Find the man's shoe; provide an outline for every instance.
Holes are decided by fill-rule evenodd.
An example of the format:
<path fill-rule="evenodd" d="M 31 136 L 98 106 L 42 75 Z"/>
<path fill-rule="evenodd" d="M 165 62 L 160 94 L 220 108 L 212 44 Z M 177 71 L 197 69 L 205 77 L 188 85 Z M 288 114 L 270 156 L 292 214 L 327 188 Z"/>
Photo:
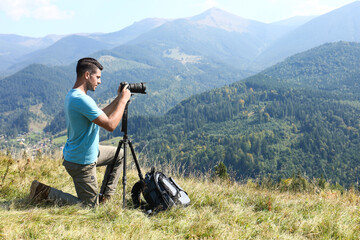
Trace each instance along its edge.
<path fill-rule="evenodd" d="M 104 204 L 109 201 L 110 201 L 111 197 L 110 195 L 103 195 L 101 194 L 99 198 L 99 202 L 100 204 Z"/>
<path fill-rule="evenodd" d="M 30 193 L 29 198 L 31 202 L 40 202 L 40 201 L 48 199 L 48 197 L 51 187 L 41 183 L 36 180 L 34 180 L 31 185 L 30 189 Z"/>

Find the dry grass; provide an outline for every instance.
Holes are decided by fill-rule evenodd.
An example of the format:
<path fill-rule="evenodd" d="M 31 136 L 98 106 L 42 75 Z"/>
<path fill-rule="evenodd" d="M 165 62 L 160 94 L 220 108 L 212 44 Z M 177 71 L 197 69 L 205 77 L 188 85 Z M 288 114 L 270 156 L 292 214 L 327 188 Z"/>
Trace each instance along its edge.
<path fill-rule="evenodd" d="M 112 201 L 95 209 L 84 209 L 79 206 L 58 206 L 47 203 L 43 203 L 36 205 L 29 204 L 27 198 L 31 181 L 37 179 L 52 186 L 74 194 L 72 182 L 62 166 L 60 159 L 55 160 L 48 158 L 32 161 L 25 159 L 16 161 L 2 154 L 0 158 L 0 239 L 360 239 L 360 230 L 359 197 L 356 193 L 349 191 L 342 194 L 337 191 L 326 190 L 319 193 L 296 193 L 272 191 L 258 188 L 255 183 L 240 184 L 217 180 L 214 181 L 207 177 L 187 177 L 179 176 L 175 177 L 178 183 L 188 192 L 192 202 L 191 206 L 184 208 L 174 208 L 168 211 L 149 217 L 138 210 L 132 209 L 129 201 L 126 209 L 122 209 L 122 188 L 120 183 L 117 194 Z M 127 199 L 130 199 L 129 193 L 132 185 L 138 180 L 137 172 L 129 169 L 128 180 Z M 101 170 L 98 175 L 103 175 Z"/>

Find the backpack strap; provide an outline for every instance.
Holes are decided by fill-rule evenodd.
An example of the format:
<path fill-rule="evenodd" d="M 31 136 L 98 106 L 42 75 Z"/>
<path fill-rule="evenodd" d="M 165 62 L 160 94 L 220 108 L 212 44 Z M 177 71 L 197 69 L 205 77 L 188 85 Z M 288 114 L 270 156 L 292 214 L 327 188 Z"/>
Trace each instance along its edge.
<path fill-rule="evenodd" d="M 158 189 L 165 203 L 166 205 L 167 203 L 167 207 L 171 207 L 175 205 L 175 204 L 171 197 L 166 190 L 164 186 L 162 188 L 159 184 L 160 180 L 165 176 L 163 173 L 159 172 L 155 172 L 154 175 L 153 175 L 156 186 Z"/>

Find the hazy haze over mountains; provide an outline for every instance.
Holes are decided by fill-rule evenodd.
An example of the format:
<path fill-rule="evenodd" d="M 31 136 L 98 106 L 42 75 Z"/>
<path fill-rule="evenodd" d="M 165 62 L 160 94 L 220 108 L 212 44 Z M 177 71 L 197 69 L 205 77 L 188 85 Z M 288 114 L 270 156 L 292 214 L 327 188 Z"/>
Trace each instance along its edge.
<path fill-rule="evenodd" d="M 344 41 L 349 41 L 360 42 L 360 2 L 357 1 L 353 3 L 323 15 L 319 16 L 300 26 L 279 39 L 267 48 L 267 50 L 256 59 L 256 62 L 260 64 L 264 64 L 268 66 L 277 62 L 289 56 L 329 42 Z"/>
<path fill-rule="evenodd" d="M 47 36 L 43 38 L 32 38 L 13 35 L 0 35 L 0 42 L 3 42 L 0 46 L 0 75 L 8 75 L 17 71 L 29 64 L 34 63 L 40 63 L 50 65 L 59 65 L 68 64 L 74 61 L 78 58 L 80 52 L 84 55 L 89 55 L 99 50 L 118 46 L 128 42 L 160 26 L 165 23 L 175 21 L 166 19 L 153 18 L 149 19 L 145 19 L 116 32 L 108 33 L 99 33 L 77 34 L 70 36 Z M 235 32 L 244 35 L 244 39 L 249 42 L 254 42 L 254 37 L 262 39 L 262 41 L 272 41 L 298 25 L 294 24 L 273 24 L 282 26 L 271 27 L 272 24 L 267 24 L 243 18 L 221 10 L 217 8 L 212 8 L 205 12 L 193 17 L 185 19 L 195 24 L 224 30 L 228 32 Z M 80 36 L 83 41 L 90 42 L 86 38 L 93 40 L 93 44 L 78 45 Z M 256 48 L 263 49 L 262 43 L 261 46 L 256 46 Z M 56 44 L 59 39 L 62 43 Z M 301 19 L 297 24 L 302 24 Z M 205 34 L 202 38 L 208 38 Z M 75 35 L 79 35 L 76 39 Z"/>
<path fill-rule="evenodd" d="M 0 35 L 0 48 L 0 75 L 7 75 L 15 72 L 32 63 L 41 63 L 47 65 L 65 65 L 75 61 L 81 57 L 89 55 L 99 50 L 106 49 L 123 44 L 152 29 L 155 28 L 168 21 L 164 19 L 145 19 L 134 24 L 119 31 L 105 34 L 94 33 L 86 34 L 77 34 L 66 36 L 54 35 L 50 35 L 43 38 L 33 38 L 14 35 Z"/>
<path fill-rule="evenodd" d="M 43 49 L 53 44 L 64 36 L 57 35 L 49 35 L 45 37 L 41 38 L 34 38 L 16 35 L 0 34 L 0 76 L 2 75 L 1 72 L 11 66 L 17 62 L 22 60 L 18 58 L 20 58 L 26 54 L 33 52 L 40 49 Z"/>

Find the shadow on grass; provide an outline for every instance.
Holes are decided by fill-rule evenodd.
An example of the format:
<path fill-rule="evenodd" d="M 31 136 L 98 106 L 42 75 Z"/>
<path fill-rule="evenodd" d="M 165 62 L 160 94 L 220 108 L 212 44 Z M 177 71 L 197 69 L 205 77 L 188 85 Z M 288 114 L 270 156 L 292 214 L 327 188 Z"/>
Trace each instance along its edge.
<path fill-rule="evenodd" d="M 9 200 L 0 200 L 0 208 L 4 210 L 10 211 L 11 210 L 19 210 L 19 211 L 32 209 L 35 208 L 51 208 L 55 206 L 62 207 L 60 206 L 64 206 L 64 204 L 61 205 L 50 201 L 45 201 L 38 203 L 31 202 L 29 198 L 27 197 L 23 198 L 17 198 Z"/>
<path fill-rule="evenodd" d="M 62 203 L 51 201 L 43 201 L 36 203 L 31 201 L 28 196 L 21 198 L 16 198 L 8 200 L 0 200 L 0 209 L 7 211 L 24 211 L 34 209 L 45 209 L 62 208 L 75 208 L 79 210 L 89 210 L 105 208 L 109 207 L 114 207 L 114 205 L 116 209 L 123 209 L 123 202 L 118 200 L 111 200 L 98 206 L 93 208 L 79 204 L 70 204 Z M 135 208 L 133 203 L 131 199 L 126 199 L 125 205 L 125 209 L 138 211 L 146 213 L 145 208 Z"/>

